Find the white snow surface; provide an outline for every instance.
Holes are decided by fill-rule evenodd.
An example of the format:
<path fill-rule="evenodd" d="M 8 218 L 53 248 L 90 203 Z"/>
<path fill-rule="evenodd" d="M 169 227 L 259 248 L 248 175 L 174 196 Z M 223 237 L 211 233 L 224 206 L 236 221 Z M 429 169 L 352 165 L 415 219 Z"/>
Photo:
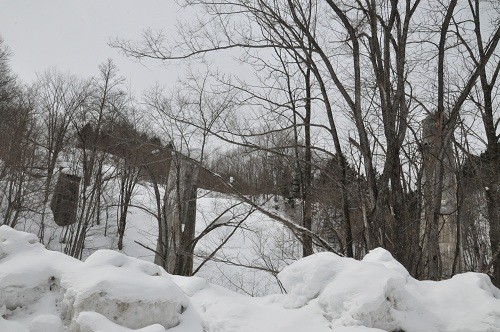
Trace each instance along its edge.
<path fill-rule="evenodd" d="M 182 291 L 171 280 L 170 276 L 160 269 L 157 265 L 126 256 L 120 253 L 110 250 L 98 250 L 76 269 L 62 275 L 61 286 L 65 290 L 62 302 L 62 313 L 65 320 L 69 321 L 79 316 L 82 312 L 95 311 L 118 324 L 130 328 L 139 328 L 156 323 L 168 328 L 178 325 L 182 311 L 187 307 L 188 301 Z M 77 323 L 82 320 L 77 319 Z"/>
<path fill-rule="evenodd" d="M 35 235 L 17 231 L 5 226 L 0 226 L 0 308 L 2 319 L 0 319 L 0 331 L 20 331 L 28 329 L 32 331 L 123 331 L 148 327 L 143 331 L 161 331 L 179 325 L 183 313 L 190 304 L 189 300 L 184 293 L 172 280 L 171 276 L 154 264 L 110 250 L 98 250 L 87 258 L 85 262 L 78 261 L 59 252 L 46 250 L 37 240 Z"/>
<path fill-rule="evenodd" d="M 44 248 L 34 235 L 0 226 L 0 331 L 52 331 L 103 332 L 134 331 L 148 332 L 259 331 L 331 331 L 344 332 L 369 331 L 500 331 L 500 290 L 494 287 L 486 275 L 474 273 L 465 273 L 440 282 L 415 280 L 386 250 L 378 248 L 372 251 L 361 261 L 340 257 L 332 253 L 318 253 L 299 260 L 285 267 L 277 276 L 288 293 L 256 297 L 240 294 L 208 282 L 204 278 L 173 276 L 151 263 L 109 250 L 98 250 L 83 262 Z"/>

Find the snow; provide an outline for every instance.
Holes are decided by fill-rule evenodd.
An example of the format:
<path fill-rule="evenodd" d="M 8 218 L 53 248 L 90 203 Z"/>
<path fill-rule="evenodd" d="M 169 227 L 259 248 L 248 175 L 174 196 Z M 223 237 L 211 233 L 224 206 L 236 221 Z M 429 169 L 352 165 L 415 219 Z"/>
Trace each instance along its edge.
<path fill-rule="evenodd" d="M 260 296 L 280 292 L 280 287 L 275 276 L 269 272 L 274 271 L 278 272 L 301 256 L 301 249 L 294 235 L 282 225 L 277 223 L 258 211 L 254 211 L 249 215 L 250 207 L 233 199 L 217 197 L 201 197 L 197 203 L 197 234 L 219 216 L 217 224 L 229 223 L 229 226 L 217 228 L 200 240 L 195 249 L 195 267 L 199 265 L 207 255 L 217 248 L 226 239 L 231 236 L 214 257 L 204 265 L 196 275 L 204 278 L 208 281 L 241 293 L 256 296 Z M 232 228 L 241 221 L 243 221 L 239 229 Z M 230 206 L 235 206 L 224 213 Z"/>
<path fill-rule="evenodd" d="M 152 263 L 126 256 L 112 250 L 98 250 L 82 262 L 58 252 L 46 250 L 37 240 L 35 235 L 17 231 L 5 226 L 0 226 L 0 307 L 4 318 L 0 323 L 0 331 L 9 330 L 17 331 L 23 329 L 16 325 L 16 321 L 34 330 L 47 331 L 63 331 L 65 326 L 72 331 L 108 331 L 110 326 L 116 326 L 121 332 L 124 328 L 137 329 L 148 327 L 145 331 L 158 331 L 160 327 L 166 329 L 179 325 L 183 313 L 190 304 L 188 299 L 167 273 Z"/>
<path fill-rule="evenodd" d="M 29 332 L 43 332 L 50 331 L 55 332 L 64 331 L 64 326 L 61 320 L 58 316 L 50 314 L 42 314 L 35 317 L 31 323 L 29 327 Z"/>
<path fill-rule="evenodd" d="M 122 332 L 129 331 L 152 332 L 164 332 L 165 328 L 161 325 L 157 324 L 151 325 L 143 328 L 137 329 L 129 329 L 114 323 L 101 314 L 94 312 L 81 312 L 78 316 L 76 321 L 80 332 Z"/>
<path fill-rule="evenodd" d="M 283 268 L 277 276 L 287 292 L 259 297 L 247 296 L 208 282 L 204 278 L 172 276 L 156 265 L 110 250 L 98 250 L 82 262 L 45 248 L 37 242 L 34 235 L 14 230 L 6 226 L 0 226 L 0 331 L 54 331 L 105 332 L 139 331 L 143 332 L 264 331 L 274 332 L 325 331 L 347 332 L 376 331 L 498 331 L 500 327 L 500 292 L 484 274 L 468 273 L 457 275 L 450 279 L 437 282 L 416 280 L 384 249 L 374 249 L 360 261 L 338 256 L 332 253 L 320 253 L 298 260 Z"/>
<path fill-rule="evenodd" d="M 333 328 L 347 326 L 361 326 L 390 331 L 398 330 L 411 331 L 497 331 L 500 327 L 500 291 L 493 286 L 489 278 L 485 274 L 467 273 L 455 276 L 451 279 L 438 282 L 428 281 L 420 281 L 413 279 L 400 263 L 395 260 L 388 251 L 378 248 L 370 252 L 362 261 L 339 257 L 332 253 L 320 253 L 302 259 L 284 269 L 278 276 L 289 293 L 284 305 L 295 308 L 312 305 L 314 299 Z"/>
<path fill-rule="evenodd" d="M 217 253 L 213 259 L 205 263 L 195 275 L 205 279 L 209 282 L 217 284 L 238 292 L 255 296 L 260 296 L 280 292 L 280 288 L 275 277 L 267 270 L 274 270 L 278 272 L 286 266 L 300 257 L 301 249 L 293 235 L 286 228 L 256 210 L 247 217 L 250 210 L 249 206 L 231 198 L 200 192 L 197 202 L 196 230 L 197 236 L 217 218 L 216 225 L 221 225 L 200 239 L 195 248 L 195 269 L 203 262 L 205 257 L 226 241 L 224 245 Z M 155 248 L 158 235 L 157 221 L 149 214 L 142 209 L 135 207 L 131 207 L 129 212 L 122 253 L 149 261 L 154 261 L 154 253 L 137 244 L 137 242 L 151 248 Z M 138 185 L 134 198 L 134 205 L 147 207 L 152 202 L 150 188 L 144 185 Z M 102 232 L 89 238 L 88 243 L 103 242 Z M 244 220 L 239 228 L 235 230 L 233 226 Z M 114 230 L 107 233 L 112 235 Z"/>
<path fill-rule="evenodd" d="M 283 296 L 278 294 L 262 297 L 252 297 L 236 293 L 217 285 L 200 282 L 200 278 L 173 277 L 175 281 L 187 293 L 191 293 L 190 299 L 195 309 L 200 313 L 207 331 L 221 332 L 238 331 L 244 332 L 257 331 L 267 332 L 278 331 L 331 331 L 327 326 L 327 322 L 322 316 L 318 307 L 308 307 L 292 310 L 286 309 L 282 304 Z"/>
<path fill-rule="evenodd" d="M 48 291 L 52 291 L 55 285 L 61 278 L 63 271 L 70 271 L 77 266 L 80 262 L 59 252 L 51 251 L 47 251 L 38 241 L 37 237 L 32 234 L 16 231 L 6 226 L 0 226 L 0 259 L 1 264 L 0 275 L 0 307 L 4 306 L 8 309 L 12 309 L 23 306 L 40 300 L 43 294 Z"/>
<path fill-rule="evenodd" d="M 65 291 L 62 306 L 63 317 L 68 320 L 79 316 L 81 312 L 94 311 L 122 326 L 136 329 L 148 325 L 159 324 L 168 329 L 179 324 L 181 314 L 188 305 L 187 299 L 179 288 L 171 281 L 170 276 L 162 272 L 159 267 L 151 263 L 132 258 L 111 250 L 99 250 L 93 254 L 78 268 L 62 276 L 61 285 Z"/>
<path fill-rule="evenodd" d="M 325 286 L 332 280 L 342 267 L 344 267 L 349 261 L 338 256 L 327 253 L 317 253 L 317 254 L 304 258 L 285 268 L 278 276 L 281 282 L 288 293 L 287 300 L 284 305 L 289 308 L 298 308 L 307 304 L 311 299 L 315 298 L 323 291 Z"/>

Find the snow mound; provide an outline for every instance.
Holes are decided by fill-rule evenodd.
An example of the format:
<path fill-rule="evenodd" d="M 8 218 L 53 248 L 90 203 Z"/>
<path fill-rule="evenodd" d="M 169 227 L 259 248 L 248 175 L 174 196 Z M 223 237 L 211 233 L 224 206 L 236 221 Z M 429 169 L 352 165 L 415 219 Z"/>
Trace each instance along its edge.
<path fill-rule="evenodd" d="M 77 267 L 81 262 L 58 252 L 47 251 L 38 241 L 37 237 L 32 234 L 16 231 L 9 227 L 5 226 L 0 226 L 0 307 L 4 306 L 9 310 L 13 310 L 19 307 L 26 306 L 39 300 L 48 292 L 58 292 L 59 282 L 64 271 L 69 271 Z"/>
<path fill-rule="evenodd" d="M 378 248 L 370 252 L 362 261 L 341 257 L 331 253 L 320 253 L 302 259 L 285 268 L 278 276 L 288 293 L 285 298 L 284 307 L 297 308 L 313 303 L 319 305 L 324 316 L 331 322 L 330 326 L 334 329 L 347 326 L 361 326 L 391 331 L 498 331 L 500 327 L 500 291 L 493 286 L 489 278 L 485 274 L 469 273 L 455 276 L 451 279 L 438 282 L 428 281 L 420 281 L 413 279 L 402 265 L 394 259 L 388 251 Z"/>
<path fill-rule="evenodd" d="M 84 263 L 63 254 L 45 249 L 34 235 L 16 231 L 4 225 L 0 229 L 0 331 L 47 331 L 56 332 L 68 330 L 73 331 L 129 331 L 134 328 L 145 332 L 164 331 L 180 324 L 182 320 L 182 314 L 191 304 L 180 288 L 172 281 L 172 277 L 156 265 L 109 250 L 100 250 L 89 256 Z"/>
<path fill-rule="evenodd" d="M 288 293 L 257 297 L 247 296 L 210 283 L 199 277 L 171 276 L 156 265 L 109 250 L 98 250 L 82 262 L 60 253 L 47 250 L 37 242 L 36 236 L 14 230 L 4 225 L 0 229 L 0 332 L 166 332 L 273 332 L 334 331 L 339 332 L 392 331 L 419 332 L 500 331 L 500 292 L 485 274 L 471 273 L 461 274 L 440 282 L 415 280 L 387 251 L 379 248 L 372 251 L 360 261 L 341 257 L 331 253 L 319 253 L 299 260 L 284 268 L 277 276 Z"/>
<path fill-rule="evenodd" d="M 368 253 L 362 260 L 364 262 L 378 263 L 383 265 L 389 269 L 398 271 L 402 275 L 406 276 L 410 276 L 409 272 L 406 269 L 403 265 L 393 258 L 390 252 L 382 248 L 375 248 Z"/>
<path fill-rule="evenodd" d="M 168 328 L 175 326 L 179 323 L 181 314 L 188 305 L 188 301 L 180 288 L 175 285 L 168 274 L 162 274 L 160 269 L 157 265 L 121 254 L 110 250 L 99 250 L 93 254 L 78 268 L 65 274 L 62 279 L 61 285 L 65 292 L 62 304 L 63 308 L 63 317 L 67 320 L 73 317 L 78 317 L 81 312 L 92 311 L 99 313 L 115 323 L 128 328 L 137 329 L 147 325 L 158 324 Z"/>
<path fill-rule="evenodd" d="M 289 295 L 284 305 L 288 308 L 298 308 L 303 306 L 312 299 L 317 297 L 324 289 L 346 265 L 357 262 L 353 259 L 346 259 L 334 254 L 324 252 L 306 257 L 284 268 L 278 275 L 279 279 Z"/>

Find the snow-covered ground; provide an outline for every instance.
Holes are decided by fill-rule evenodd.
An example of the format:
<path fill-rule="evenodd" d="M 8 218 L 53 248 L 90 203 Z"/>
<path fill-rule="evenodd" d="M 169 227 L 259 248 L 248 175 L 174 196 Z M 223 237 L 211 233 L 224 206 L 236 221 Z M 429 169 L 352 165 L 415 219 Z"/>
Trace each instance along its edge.
<path fill-rule="evenodd" d="M 319 253 L 297 261 L 284 268 L 277 276 L 287 293 L 256 297 L 240 294 L 210 283 L 200 277 L 173 277 L 152 263 L 109 250 L 98 250 L 82 262 L 55 251 L 49 251 L 39 244 L 35 235 L 14 230 L 2 225 L 0 232 L 0 331 L 82 331 L 170 331 L 174 332 L 221 331 L 406 331 L 500 331 L 500 291 L 492 285 L 488 277 L 482 274 L 466 273 L 441 282 L 417 281 L 384 249 L 373 250 L 361 261 L 340 257 L 330 253 Z"/>
<path fill-rule="evenodd" d="M 144 182 L 136 188 L 125 234 L 123 251 L 117 251 L 116 225 L 111 214 L 108 222 L 95 225 L 89 231 L 82 262 L 62 254 L 64 244 L 58 242 L 60 228 L 47 220 L 45 242 L 49 250 L 39 243 L 36 235 L 15 230 L 5 226 L 0 227 L 0 331 L 76 332 L 141 331 L 147 332 L 168 331 L 178 332 L 239 331 L 401 331 L 500 331 L 500 291 L 493 286 L 486 275 L 473 273 L 462 274 L 441 282 L 417 281 L 386 250 L 374 249 L 361 261 L 337 256 L 331 253 L 319 253 L 300 260 L 301 249 L 291 233 L 281 225 L 232 198 L 215 193 L 201 193 L 197 205 L 197 235 L 212 223 L 222 225 L 200 239 L 195 249 L 195 277 L 171 276 L 153 263 L 153 252 L 147 248 L 155 248 L 157 236 L 157 221 L 147 211 L 151 209 L 151 188 Z M 24 229 L 36 229 L 37 219 L 23 224 Z M 205 263 L 205 257 L 218 248 L 217 254 Z"/>
<path fill-rule="evenodd" d="M 280 285 L 275 275 L 286 266 L 301 257 L 301 248 L 293 234 L 284 227 L 257 211 L 252 211 L 249 206 L 234 199 L 222 196 L 217 193 L 206 194 L 200 193 L 197 203 L 196 232 L 198 236 L 214 220 L 221 225 L 199 239 L 195 249 L 194 269 L 203 264 L 196 274 L 210 282 L 244 294 L 259 296 L 281 292 Z M 150 207 L 152 200 L 150 187 L 146 185 L 138 185 L 133 200 L 135 206 L 130 208 L 124 239 L 124 247 L 121 252 L 127 255 L 151 262 L 154 262 L 154 253 L 146 248 L 155 248 L 158 235 L 157 221 L 147 210 L 155 211 Z M 117 250 L 116 225 L 110 221 L 105 237 L 103 228 L 105 225 L 96 226 L 89 232 L 83 257 L 87 257 L 98 249 L 104 248 Z M 55 239 L 51 241 L 51 249 L 62 251 L 63 247 Z M 221 245 L 214 257 L 204 263 L 205 258 Z M 56 233 L 61 232 L 56 228 L 51 232 Z"/>

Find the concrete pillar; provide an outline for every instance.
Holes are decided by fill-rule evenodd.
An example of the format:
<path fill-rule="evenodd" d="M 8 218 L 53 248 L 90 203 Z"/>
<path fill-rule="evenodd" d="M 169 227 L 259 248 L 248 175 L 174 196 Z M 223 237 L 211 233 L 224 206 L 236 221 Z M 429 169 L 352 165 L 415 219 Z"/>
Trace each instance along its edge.
<path fill-rule="evenodd" d="M 167 272 L 180 275 L 191 275 L 193 268 L 193 249 L 192 242 L 195 235 L 196 211 L 196 204 L 198 183 L 199 165 L 194 161 L 178 154 L 173 156 L 172 164 L 167 186 L 168 195 L 166 205 L 166 221 L 168 236 Z"/>
<path fill-rule="evenodd" d="M 451 276 L 457 250 L 457 201 L 456 197 L 457 193 L 456 167 L 451 142 L 445 147 L 445 155 L 444 160 L 440 161 L 438 159 L 441 136 L 440 135 L 441 131 L 438 127 L 441 122 L 437 120 L 435 115 L 430 115 L 423 120 L 423 178 L 423 215 L 421 227 L 421 239 L 423 239 L 423 247 L 425 251 L 429 250 L 429 246 L 426 235 L 430 228 L 430 220 L 432 220 L 434 208 L 433 201 L 437 194 L 441 194 L 441 201 L 440 218 L 438 228 L 438 234 L 441 277 L 446 278 Z M 441 193 L 435 193 L 436 171 L 442 161 L 444 167 L 443 182 L 443 189 Z"/>

